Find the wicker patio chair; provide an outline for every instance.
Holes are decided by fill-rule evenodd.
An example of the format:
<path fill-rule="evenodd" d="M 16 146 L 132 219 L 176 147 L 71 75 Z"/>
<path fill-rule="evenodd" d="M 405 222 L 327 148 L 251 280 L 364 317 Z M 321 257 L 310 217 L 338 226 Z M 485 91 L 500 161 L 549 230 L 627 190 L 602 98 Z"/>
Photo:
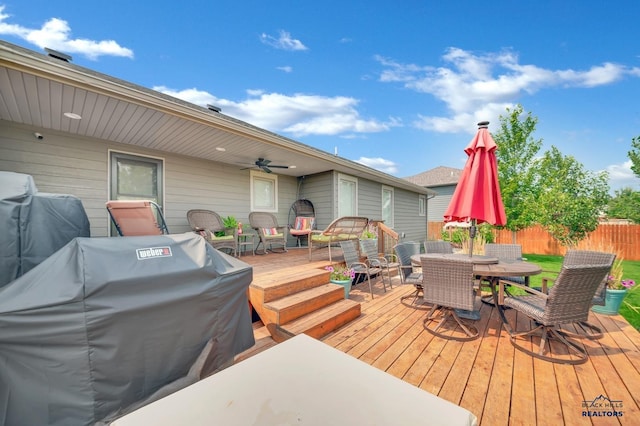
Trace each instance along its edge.
<path fill-rule="evenodd" d="M 415 290 L 412 294 L 403 296 L 401 298 L 401 303 L 407 306 L 418 308 L 426 307 L 426 305 L 415 303 L 419 301 L 423 293 L 423 274 L 415 271 L 410 257 L 415 254 L 419 254 L 421 249 L 421 244 L 417 242 L 402 242 L 393 247 L 397 257 L 399 265 L 401 282 L 403 284 L 413 285 Z M 413 299 L 411 303 L 405 302 L 409 299 Z"/>
<path fill-rule="evenodd" d="M 576 343 L 572 338 L 575 334 L 568 333 L 560 327 L 569 324 L 574 324 L 587 321 L 590 310 L 596 290 L 611 269 L 611 265 L 607 264 L 593 265 L 563 265 L 560 272 L 553 286 L 547 291 L 544 281 L 542 291 L 518 284 L 510 284 L 525 291 L 526 295 L 516 295 L 508 294 L 504 300 L 504 305 L 524 314 L 531 319 L 535 327 L 527 331 L 511 333 L 510 340 L 513 346 L 519 350 L 537 358 L 556 363 L 569 364 L 580 364 L 586 362 L 588 356 L 584 347 Z M 570 356 L 560 356 L 563 352 L 554 349 L 553 354 L 548 354 L 549 340 L 554 340 L 566 346 Z M 505 283 L 500 282 L 500 292 L 504 291 Z M 537 351 L 532 349 L 537 346 Z"/>
<path fill-rule="evenodd" d="M 353 269 L 358 274 L 365 274 L 367 278 L 372 299 L 374 298 L 371 276 L 379 274 L 381 276 L 384 290 L 386 293 L 386 287 L 384 279 L 382 275 L 382 269 L 379 267 L 375 267 L 360 261 L 360 256 L 358 250 L 358 240 L 348 240 L 339 242 L 343 252 L 343 256 L 347 267 Z"/>
<path fill-rule="evenodd" d="M 567 250 L 563 260 L 563 265 L 588 265 L 605 264 L 612 267 L 615 261 L 616 255 L 612 253 L 586 250 Z M 603 335 L 602 330 L 597 326 L 587 321 L 583 321 L 576 324 L 583 332 L 579 337 L 586 337 L 592 339 L 600 339 Z M 605 305 L 607 275 L 600 284 L 597 289 L 592 300 L 592 305 Z M 543 284 L 547 289 L 553 280 L 545 277 L 543 280 Z M 566 331 L 564 332 L 568 334 L 573 334 Z"/>
<path fill-rule="evenodd" d="M 197 209 L 192 209 L 187 212 L 187 220 L 192 230 L 205 238 L 205 240 L 215 248 L 219 250 L 229 250 L 231 255 L 236 256 L 238 251 L 238 232 L 237 228 L 227 231 L 224 225 L 222 218 L 215 212 L 209 210 Z M 225 235 L 215 235 L 223 232 L 225 232 Z"/>
<path fill-rule="evenodd" d="M 464 341 L 473 340 L 479 336 L 478 329 L 468 321 L 461 319 L 457 314 L 456 309 L 467 311 L 480 311 L 481 300 L 476 295 L 472 259 L 464 258 L 457 259 L 435 258 L 422 258 L 421 260 L 423 280 L 424 301 L 433 305 L 432 306 L 423 322 L 424 328 L 430 333 L 445 339 Z M 450 317 L 462 330 L 463 336 L 456 329 L 448 328 L 444 332 L 440 331 Z M 432 327 L 433 322 L 439 320 L 436 326 Z"/>
<path fill-rule="evenodd" d="M 438 240 L 437 241 L 433 240 L 426 240 L 424 243 L 425 253 L 442 253 L 446 254 L 449 253 L 453 253 L 453 247 L 450 242 L 446 241 Z"/>
<path fill-rule="evenodd" d="M 315 224 L 315 209 L 313 203 L 307 199 L 298 199 L 290 207 L 288 220 L 289 232 L 290 235 L 296 237 L 296 245 L 301 248 L 302 244 L 302 240 L 306 240 L 308 245 L 308 238 L 311 230 L 316 229 Z"/>
<path fill-rule="evenodd" d="M 523 261 L 521 244 L 507 244 L 485 243 L 484 248 L 484 255 L 497 258 L 501 261 L 508 262 Z M 516 282 L 516 283 L 525 285 L 529 282 L 523 277 L 505 277 L 500 279 L 509 282 Z"/>
<path fill-rule="evenodd" d="M 106 203 L 106 207 L 113 223 L 117 231 L 120 236 L 140 236 L 168 234 L 169 233 L 161 208 L 157 203 L 147 200 L 111 200 Z"/>
<path fill-rule="evenodd" d="M 384 256 L 380 256 L 378 249 L 378 244 L 377 240 L 371 239 L 360 240 L 361 246 L 367 259 L 367 262 L 370 266 L 379 267 L 384 271 L 386 271 L 388 282 L 391 288 L 393 288 L 391 280 L 391 268 L 397 271 L 399 276 L 401 277 L 400 268 L 400 264 L 397 260 L 396 255 L 392 254 Z"/>
<path fill-rule="evenodd" d="M 280 245 L 283 252 L 287 252 L 286 244 L 287 236 L 287 226 L 279 226 L 275 215 L 265 212 L 251 212 L 249 215 L 250 226 L 256 231 L 259 237 L 259 241 L 255 248 L 255 252 L 258 253 L 258 248 L 262 243 L 263 247 L 263 254 L 267 254 L 267 250 L 274 252 L 273 245 Z M 266 248 L 268 244 L 269 249 Z"/>
<path fill-rule="evenodd" d="M 331 246 L 341 241 L 358 240 L 368 224 L 368 218 L 364 217 L 349 216 L 345 216 L 336 219 L 332 222 L 323 230 L 313 230 L 310 235 L 308 243 L 309 257 L 310 262 L 312 259 L 312 249 L 320 247 L 328 246 L 329 250 L 329 261 L 332 262 Z"/>

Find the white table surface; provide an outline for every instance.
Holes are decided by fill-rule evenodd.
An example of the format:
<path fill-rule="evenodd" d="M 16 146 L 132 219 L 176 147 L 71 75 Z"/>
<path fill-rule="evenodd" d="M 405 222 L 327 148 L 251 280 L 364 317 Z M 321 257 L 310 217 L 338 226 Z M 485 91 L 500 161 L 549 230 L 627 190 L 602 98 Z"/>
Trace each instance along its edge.
<path fill-rule="evenodd" d="M 477 425 L 477 418 L 471 412 L 414 386 L 306 335 L 301 334 L 186 388 L 144 407 L 113 422 L 113 426 L 142 425 L 323 425 Z"/>

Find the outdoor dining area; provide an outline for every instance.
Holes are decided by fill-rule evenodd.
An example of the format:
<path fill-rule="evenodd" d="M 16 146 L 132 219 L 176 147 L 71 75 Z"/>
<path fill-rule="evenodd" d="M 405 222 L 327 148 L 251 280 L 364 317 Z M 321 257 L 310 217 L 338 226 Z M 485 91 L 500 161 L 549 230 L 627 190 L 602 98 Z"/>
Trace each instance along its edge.
<path fill-rule="evenodd" d="M 502 309 L 492 301 L 494 296 L 489 285 L 480 294 L 489 300 L 478 304 L 479 320 L 462 319 L 477 330 L 477 338 L 461 340 L 451 337 L 464 336 L 464 332 L 451 318 L 439 331 L 441 336 L 431 333 L 423 324 L 432 305 L 426 303 L 422 292 L 417 299 L 414 294 L 417 287 L 408 280 L 394 274 L 391 288 L 376 280 L 373 286 L 374 298 L 370 297 L 367 281 L 352 286 L 349 298 L 361 304 L 361 316 L 319 339 L 324 343 L 366 363 L 468 410 L 476 416 L 479 424 L 588 424 L 598 416 L 612 415 L 614 410 L 625 414 L 615 419 L 616 424 L 631 424 L 640 412 L 636 396 L 640 380 L 640 335 L 620 315 L 610 316 L 588 312 L 588 323 L 603 331 L 598 339 L 589 338 L 579 322 L 565 323 L 561 329 L 577 336 L 571 338 L 587 353 L 587 359 L 580 364 L 550 362 L 522 351 L 512 344 L 510 328 L 518 332 L 530 331 L 537 323 L 518 309 Z M 307 262 L 305 250 L 290 250 L 287 254 L 270 258 L 261 257 L 249 258 L 256 277 Z M 256 346 L 235 358 L 237 362 L 242 362 L 278 344 L 261 323 L 255 323 Z M 580 356 L 558 340 L 551 340 L 546 354 L 565 360 L 578 361 Z M 536 354 L 538 348 L 531 337 L 526 337 L 523 346 Z M 486 272 L 502 268 L 498 263 L 479 266 Z M 557 276 L 531 267 L 530 272 L 551 278 Z M 317 254 L 318 259 L 328 260 L 328 253 Z M 340 254 L 334 253 L 334 261 L 341 258 Z M 362 395 L 354 395 L 353 399 L 364 399 Z M 603 398 L 614 402 L 605 405 Z M 498 273 L 514 273 L 510 270 Z"/>

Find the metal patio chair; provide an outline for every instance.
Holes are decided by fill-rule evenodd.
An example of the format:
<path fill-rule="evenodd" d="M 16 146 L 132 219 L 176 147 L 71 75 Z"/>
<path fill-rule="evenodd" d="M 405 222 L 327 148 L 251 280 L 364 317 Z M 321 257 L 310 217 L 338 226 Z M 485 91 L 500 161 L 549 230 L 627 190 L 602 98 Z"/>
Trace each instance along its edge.
<path fill-rule="evenodd" d="M 360 256 L 358 251 L 357 240 L 339 241 L 339 243 L 343 251 L 343 255 L 347 268 L 353 269 L 358 274 L 365 274 L 367 278 L 372 299 L 374 298 L 371 276 L 379 274 L 380 275 L 384 290 L 386 293 L 386 287 L 383 275 L 382 274 L 382 268 L 373 266 L 360 261 Z"/>
<path fill-rule="evenodd" d="M 371 239 L 365 239 L 360 241 L 360 244 L 367 258 L 367 262 L 370 266 L 379 267 L 384 271 L 386 271 L 387 277 L 390 287 L 393 288 L 390 275 L 391 269 L 397 270 L 399 278 L 401 277 L 400 264 L 397 260 L 396 255 L 394 254 L 382 256 L 378 253 L 378 244 L 377 240 Z"/>
<path fill-rule="evenodd" d="M 148 200 L 111 200 L 105 203 L 110 217 L 117 231 L 120 236 L 139 236 L 168 234 L 169 232 L 160 206 L 155 202 Z"/>
<path fill-rule="evenodd" d="M 401 303 L 407 306 L 418 308 L 424 307 L 415 302 L 418 302 L 423 293 L 423 276 L 421 272 L 415 271 L 410 257 L 415 254 L 419 254 L 421 249 L 421 244 L 417 242 L 402 242 L 393 247 L 397 257 L 399 265 L 401 282 L 403 284 L 413 285 L 415 289 L 413 293 L 401 297 Z M 413 299 L 411 303 L 405 302 L 409 299 Z"/>

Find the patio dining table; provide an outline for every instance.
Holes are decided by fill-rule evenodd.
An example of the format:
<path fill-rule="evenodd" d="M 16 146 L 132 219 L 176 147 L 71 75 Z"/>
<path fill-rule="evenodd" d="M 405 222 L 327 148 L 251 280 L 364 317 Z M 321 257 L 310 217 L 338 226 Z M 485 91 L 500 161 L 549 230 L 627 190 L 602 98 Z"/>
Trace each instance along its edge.
<path fill-rule="evenodd" d="M 495 304 L 502 320 L 511 335 L 511 330 L 509 324 L 506 319 L 503 306 L 504 294 L 500 291 L 498 283 L 501 278 L 518 276 L 524 277 L 526 285 L 528 285 L 529 276 L 540 274 L 542 271 L 541 267 L 533 263 L 519 260 L 501 260 L 494 257 L 479 255 L 473 255 L 471 258 L 474 274 L 489 283 Z M 462 259 L 469 258 L 468 254 L 461 254 L 423 253 L 410 256 L 413 264 L 420 265 L 422 258 L 439 258 Z"/>

